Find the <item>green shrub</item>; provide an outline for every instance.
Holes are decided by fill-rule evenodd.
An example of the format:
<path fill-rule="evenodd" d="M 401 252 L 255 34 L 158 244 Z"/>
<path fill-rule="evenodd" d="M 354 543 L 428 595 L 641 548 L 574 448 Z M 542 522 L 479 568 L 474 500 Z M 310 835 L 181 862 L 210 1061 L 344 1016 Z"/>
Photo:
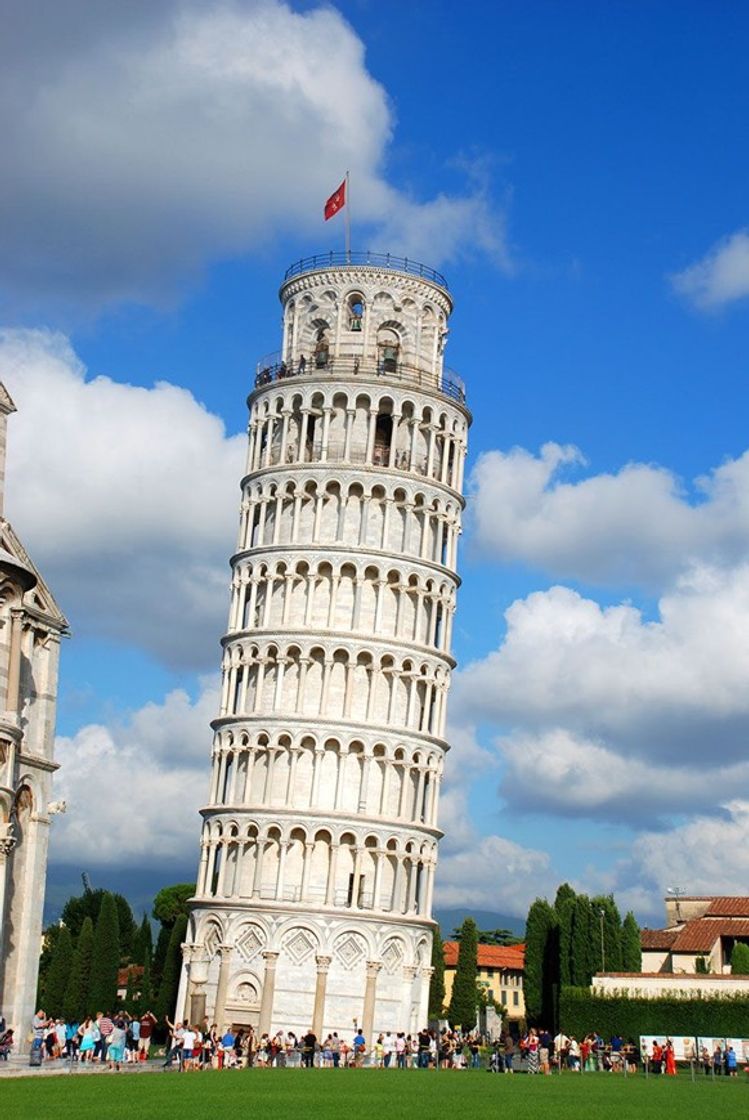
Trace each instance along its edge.
<path fill-rule="evenodd" d="M 566 1033 L 581 1037 L 594 1029 L 608 1039 L 615 1034 L 636 1038 L 643 1034 L 661 1034 L 693 1036 L 742 1037 L 746 1034 L 749 1021 L 749 997 L 739 994 L 732 994 L 722 998 L 712 996 L 683 998 L 664 996 L 653 998 L 632 998 L 626 995 L 594 995 L 586 988 L 564 987 L 561 994 L 560 1009 L 560 1023 Z"/>

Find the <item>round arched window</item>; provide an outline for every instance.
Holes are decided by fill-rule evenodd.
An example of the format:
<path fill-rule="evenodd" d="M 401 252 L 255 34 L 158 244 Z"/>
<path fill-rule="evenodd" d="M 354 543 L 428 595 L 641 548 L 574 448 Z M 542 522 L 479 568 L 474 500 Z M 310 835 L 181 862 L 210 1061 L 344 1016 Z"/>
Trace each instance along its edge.
<path fill-rule="evenodd" d="M 362 296 L 356 293 L 349 295 L 348 304 L 348 309 L 349 329 L 353 331 L 361 331 L 363 318 L 364 306 Z"/>
<path fill-rule="evenodd" d="M 381 329 L 378 333 L 379 368 L 382 373 L 397 373 L 400 341 L 396 331 L 389 329 Z"/>

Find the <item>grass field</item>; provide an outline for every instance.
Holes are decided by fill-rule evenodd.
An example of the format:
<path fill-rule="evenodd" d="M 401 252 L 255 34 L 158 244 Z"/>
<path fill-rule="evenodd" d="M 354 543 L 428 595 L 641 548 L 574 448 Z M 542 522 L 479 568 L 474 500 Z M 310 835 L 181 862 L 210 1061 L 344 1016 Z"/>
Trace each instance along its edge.
<path fill-rule="evenodd" d="M 599 1075 L 543 1077 L 489 1075 L 485 1072 L 258 1070 L 176 1074 L 69 1075 L 7 1079 L 0 1082 L 0 1110 L 10 1120 L 85 1120 L 118 1115 L 130 1120 L 202 1120 L 206 1117 L 268 1117 L 272 1120 L 467 1120 L 495 1120 L 509 1116 L 516 1120 L 545 1117 L 549 1120 L 572 1120 L 628 1118 L 643 1120 L 690 1116 L 705 1120 L 745 1115 L 749 1101 L 749 1086 L 739 1080 L 699 1078 L 693 1085 L 688 1074 L 674 1079 Z"/>

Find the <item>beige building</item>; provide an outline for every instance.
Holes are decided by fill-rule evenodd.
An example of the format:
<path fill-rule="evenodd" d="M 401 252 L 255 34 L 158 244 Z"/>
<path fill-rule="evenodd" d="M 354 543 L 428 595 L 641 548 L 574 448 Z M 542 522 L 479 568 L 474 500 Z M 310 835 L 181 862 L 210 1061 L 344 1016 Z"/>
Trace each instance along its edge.
<path fill-rule="evenodd" d="M 43 580 L 3 513 L 7 416 L 16 409 L 4 386 L 0 383 L 0 1009 L 19 1040 L 26 1038 L 35 1008 L 47 864 L 50 815 L 65 809 L 63 803 L 51 803 L 53 774 L 56 768 L 53 755 L 60 640 L 68 625 Z"/>
<path fill-rule="evenodd" d="M 731 955 L 736 942 L 749 943 L 749 898 L 738 896 L 674 896 L 666 899 L 666 925 L 660 929 L 642 929 L 641 934 L 641 972 L 601 974 L 593 978 L 593 990 L 603 993 L 621 992 L 633 995 L 655 996 L 666 994 L 686 996 L 704 994 L 724 996 L 738 993 L 749 993 L 749 977 L 731 975 Z M 701 958 L 709 973 L 697 972 L 697 963 Z"/>
<path fill-rule="evenodd" d="M 523 987 L 525 945 L 502 946 L 479 944 L 477 948 L 477 964 L 478 968 L 477 983 L 487 998 L 503 1005 L 506 1010 L 505 1020 L 518 1020 L 526 1018 Z M 445 968 L 445 1006 L 449 1005 L 459 955 L 459 941 L 445 941 L 443 945 Z"/>
<path fill-rule="evenodd" d="M 431 969 L 432 899 L 437 856 L 439 795 L 446 750 L 446 704 L 452 669 L 451 636 L 458 583 L 456 565 L 469 415 L 461 381 L 443 365 L 452 300 L 443 276 L 424 266 L 387 255 L 352 253 L 312 257 L 289 268 L 281 286 L 282 350 L 261 360 L 249 399 L 249 446 L 241 493 L 239 538 L 232 558 L 231 603 L 223 648 L 221 709 L 215 721 L 210 792 L 202 812 L 201 853 L 176 1014 L 277 1030 L 351 1033 L 356 1022 L 370 1040 L 374 1031 L 416 1030 L 426 1022 Z"/>

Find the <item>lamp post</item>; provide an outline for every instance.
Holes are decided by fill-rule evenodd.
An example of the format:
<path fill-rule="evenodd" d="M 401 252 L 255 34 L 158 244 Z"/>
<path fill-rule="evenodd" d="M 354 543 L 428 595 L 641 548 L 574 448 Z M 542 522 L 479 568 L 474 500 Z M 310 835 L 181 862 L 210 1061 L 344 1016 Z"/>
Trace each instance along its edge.
<path fill-rule="evenodd" d="M 600 910 L 599 908 L 600 928 L 601 948 L 602 968 L 602 972 L 605 972 L 605 948 L 604 927 L 605 911 L 602 907 Z"/>

